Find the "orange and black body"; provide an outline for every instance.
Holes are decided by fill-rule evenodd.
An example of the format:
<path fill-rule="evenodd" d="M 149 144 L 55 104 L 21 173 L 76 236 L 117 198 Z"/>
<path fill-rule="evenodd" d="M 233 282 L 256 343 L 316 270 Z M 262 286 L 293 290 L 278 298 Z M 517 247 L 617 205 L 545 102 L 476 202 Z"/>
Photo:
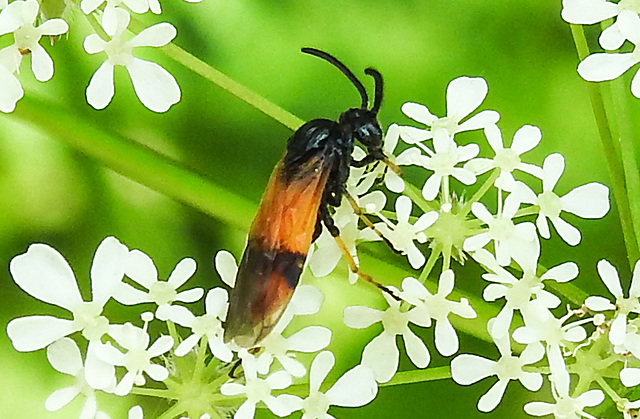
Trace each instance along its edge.
<path fill-rule="evenodd" d="M 248 241 L 238 271 L 235 286 L 231 294 L 224 335 L 224 341 L 234 340 L 237 345 L 248 348 L 257 345 L 273 328 L 286 308 L 300 277 L 310 245 L 319 236 L 323 223 L 332 235 L 337 236 L 339 232 L 331 217 L 332 208 L 340 205 L 351 166 L 363 166 L 385 159 L 382 149 L 382 131 L 377 120 L 377 114 L 382 98 L 382 78 L 376 70 L 366 69 L 366 73 L 374 77 L 376 84 L 374 106 L 369 110 L 366 90 L 350 70 L 332 56 L 319 50 L 305 48 L 301 51 L 323 58 L 337 67 L 354 83 L 362 97 L 362 106 L 344 111 L 337 122 L 326 119 L 315 119 L 304 124 L 288 140 L 285 154 L 273 171 L 248 237 Z M 367 148 L 367 157 L 353 162 L 352 155 L 355 140 Z"/>

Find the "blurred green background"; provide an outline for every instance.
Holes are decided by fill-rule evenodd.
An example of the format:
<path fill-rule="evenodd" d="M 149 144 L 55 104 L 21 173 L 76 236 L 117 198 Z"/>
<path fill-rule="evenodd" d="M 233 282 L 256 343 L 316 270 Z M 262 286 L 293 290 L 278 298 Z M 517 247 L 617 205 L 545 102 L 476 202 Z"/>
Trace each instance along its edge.
<path fill-rule="evenodd" d="M 449 81 L 462 75 L 485 77 L 490 92 L 482 108 L 499 110 L 506 144 L 510 144 L 514 132 L 524 124 L 538 125 L 543 131 L 542 145 L 526 155 L 528 161 L 540 165 L 547 154 L 560 151 L 566 158 L 566 170 L 556 190 L 561 194 L 590 181 L 609 182 L 584 82 L 575 72 L 577 61 L 568 25 L 560 19 L 561 2 L 407 0 L 403 1 L 340 0 L 207 0 L 197 4 L 174 1 L 163 3 L 163 15 L 141 17 L 148 24 L 169 20 L 179 29 L 176 44 L 304 120 L 320 117 L 336 118 L 341 111 L 360 103 L 354 88 L 333 67 L 298 52 L 303 45 L 323 49 L 340 58 L 360 76 L 364 67 L 375 66 L 385 77 L 385 99 L 379 116 L 383 125 L 411 123 L 399 110 L 404 101 L 424 102 L 436 115 L 445 115 L 444 94 Z M 209 288 L 220 283 L 213 267 L 213 254 L 223 247 L 240 256 L 250 219 L 229 225 L 123 177 L 22 120 L 3 114 L 0 118 L 0 257 L 6 269 L 0 284 L 0 324 L 4 327 L 14 317 L 36 314 L 65 314 L 21 292 L 8 273 L 9 260 L 35 242 L 49 243 L 67 258 L 89 299 L 88 274 L 93 253 L 104 236 L 114 235 L 130 248 L 140 249 L 152 257 L 164 279 L 180 259 L 193 256 L 199 265 L 192 284 Z M 139 104 L 124 70 L 117 71 L 115 100 L 103 111 L 95 111 L 85 103 L 84 88 L 105 56 L 88 56 L 80 46 L 87 30 L 79 16 L 70 21 L 69 37 L 48 48 L 55 61 L 55 78 L 44 84 L 35 82 L 24 62 L 21 77 L 27 96 L 44 97 L 91 126 L 122 135 L 170 156 L 219 185 L 257 205 L 272 168 L 281 155 L 290 130 L 158 52 L 138 50 L 138 55 L 158 62 L 176 77 L 184 98 L 166 114 L 155 114 Z M 496 379 L 489 379 L 468 388 L 444 380 L 382 389 L 373 403 L 360 409 L 334 409 L 337 417 L 525 417 L 521 406 L 531 399 L 518 383 L 511 383 L 503 402 L 492 414 L 482 415 L 474 406 Z M 44 352 L 15 353 L 5 334 L 0 334 L 0 402 L 2 417 L 75 418 L 79 400 L 56 413 L 45 412 L 44 401 L 50 392 L 71 382 L 48 365 Z M 625 282 L 629 276 L 615 208 L 603 220 L 589 221 L 567 216 L 583 233 L 582 243 L 574 249 L 554 238 L 543 242 L 541 263 L 549 267 L 572 259 L 580 264 L 581 275 L 575 283 L 583 289 L 607 295 L 596 274 L 595 263 L 604 257 L 619 267 Z M 327 323 L 340 321 L 340 304 L 359 304 L 374 294 L 365 286 L 348 287 L 341 277 L 317 281 L 328 295 L 324 313 Z M 343 353 L 345 369 L 358 362 L 361 353 L 349 350 L 376 330 L 360 333 L 346 332 L 331 349 Z M 463 336 L 460 350 L 496 358 L 497 349 L 476 339 Z M 463 289 L 480 291 L 484 285 L 477 270 L 467 266 L 456 282 Z M 451 361 L 438 356 L 432 343 L 432 366 L 446 365 Z M 113 311 L 106 311 L 114 322 L 127 320 L 127 311 Z M 104 406 L 124 418 L 127 407 Z M 401 258 L 391 259 L 404 269 L 409 265 Z M 431 342 L 432 329 L 423 334 Z M 400 369 L 412 367 L 405 359 Z M 370 245 L 372 254 L 381 249 Z"/>

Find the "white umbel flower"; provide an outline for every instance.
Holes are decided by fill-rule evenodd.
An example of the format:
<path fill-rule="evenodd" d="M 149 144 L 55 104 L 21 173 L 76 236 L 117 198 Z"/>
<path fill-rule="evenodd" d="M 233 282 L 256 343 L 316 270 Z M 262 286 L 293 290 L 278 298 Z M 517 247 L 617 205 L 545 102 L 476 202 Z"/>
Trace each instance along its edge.
<path fill-rule="evenodd" d="M 354 306 L 346 307 L 344 311 L 344 323 L 351 328 L 360 329 L 366 328 L 377 322 L 381 322 L 384 330 L 363 348 L 362 364 L 372 369 L 378 382 L 383 383 L 389 381 L 398 370 L 399 354 L 395 339 L 399 334 L 403 338 L 407 354 L 413 363 L 419 368 L 424 368 L 429 364 L 430 355 L 424 342 L 409 329 L 408 324 L 410 320 L 409 313 L 400 311 L 400 303 L 385 294 L 383 294 L 389 305 L 387 309 L 383 311 L 364 306 Z"/>
<path fill-rule="evenodd" d="M 638 46 L 640 46 L 640 18 L 636 12 L 628 10 L 620 12 L 617 19 L 616 25 L 622 35 L 622 39 L 626 39 L 634 44 L 634 51 L 626 53 L 598 53 L 592 54 L 585 58 L 578 66 L 578 73 L 584 80 L 597 82 L 615 79 L 619 77 L 633 66 L 640 62 L 640 56 L 637 52 Z M 636 72 L 631 83 L 631 91 L 634 96 L 640 98 L 640 73 Z"/>
<path fill-rule="evenodd" d="M 541 373 L 527 372 L 522 367 L 540 361 L 544 355 L 544 348 L 539 344 L 528 345 L 518 357 L 512 355 L 509 336 L 494 340 L 501 356 L 500 360 L 494 361 L 470 354 L 463 354 L 456 357 L 451 364 L 452 377 L 455 382 L 462 385 L 470 385 L 494 374 L 499 380 L 480 399 L 478 403 L 478 409 L 483 412 L 492 411 L 500 403 L 508 384 L 512 380 L 519 380 L 529 391 L 538 391 L 542 385 L 543 380 Z"/>
<path fill-rule="evenodd" d="M 366 405 L 374 399 L 377 393 L 377 385 L 372 371 L 363 365 L 359 365 L 348 371 L 338 379 L 332 387 L 325 392 L 320 391 L 321 385 L 335 364 L 335 358 L 330 351 L 323 351 L 316 356 L 311 366 L 309 381 L 309 395 L 304 400 L 296 396 L 291 403 L 295 411 L 299 410 L 303 412 L 302 419 L 330 419 L 334 417 L 327 413 L 330 406 L 355 407 Z"/>
<path fill-rule="evenodd" d="M 581 239 L 581 235 L 578 229 L 562 219 L 560 216 L 563 211 L 568 212 L 583 218 L 591 219 L 603 217 L 609 210 L 609 190 L 605 185 L 594 182 L 577 187 L 562 197 L 558 196 L 553 190 L 565 168 L 564 157 L 557 152 L 546 157 L 543 164 L 542 186 L 543 192 L 537 196 L 526 184 L 517 181 L 518 187 L 516 192 L 524 203 L 534 204 L 540 208 L 536 223 L 540 236 L 544 238 L 550 238 L 550 232 L 547 220 L 551 222 L 562 239 L 567 243 L 573 246 L 577 245 Z"/>
<path fill-rule="evenodd" d="M 109 343 L 100 345 L 97 350 L 98 356 L 107 363 L 118 366 L 124 366 L 128 371 L 117 385 L 114 394 L 122 396 L 130 392 L 134 384 L 142 386 L 145 382 L 143 372 L 156 381 L 163 381 L 169 376 L 168 370 L 164 366 L 152 363 L 151 359 L 159 356 L 169 351 L 173 345 L 173 339 L 169 336 L 161 336 L 149 347 L 149 336 L 145 330 L 136 327 L 129 323 L 123 325 L 113 326 L 109 333 L 126 352 L 122 352 Z"/>
<path fill-rule="evenodd" d="M 9 56 L 14 62 L 14 68 L 18 69 L 21 61 L 24 56 L 30 55 L 32 71 L 36 79 L 41 82 L 48 81 L 53 75 L 53 61 L 46 51 L 39 43 L 40 39 L 44 36 L 54 36 L 68 32 L 68 25 L 63 19 L 52 19 L 44 22 L 36 28 L 34 24 L 39 10 L 39 3 L 35 0 L 27 0 L 25 1 L 14 1 L 0 13 L 0 36 L 11 31 L 14 36 L 14 44 L 0 51 L 0 55 Z"/>
<path fill-rule="evenodd" d="M 497 122 L 500 115 L 494 111 L 482 111 L 463 122 L 462 121 L 481 105 L 488 92 L 487 82 L 481 78 L 460 77 L 449 82 L 446 94 L 447 116 L 439 118 L 432 114 L 426 106 L 409 102 L 402 105 L 402 112 L 410 118 L 426 125 L 430 129 L 420 129 L 406 126 L 400 127 L 400 136 L 406 143 L 416 144 L 434 137 L 437 131 L 442 131 L 449 137 L 453 137 L 456 133 L 484 128 Z"/>
<path fill-rule="evenodd" d="M 598 272 L 603 282 L 611 293 L 616 299 L 615 305 L 611 303 L 608 299 L 598 296 L 590 296 L 585 301 L 585 306 L 591 310 L 596 311 L 616 311 L 615 315 L 610 327 L 609 336 L 610 342 L 614 345 L 624 345 L 627 332 L 627 317 L 629 313 L 633 313 L 640 314 L 640 262 L 636 262 L 629 291 L 629 297 L 625 298 L 622 290 L 619 276 L 615 267 L 605 260 L 600 260 L 597 266 Z M 640 355 L 640 347 L 636 348 L 632 347 L 626 349 Z"/>
<path fill-rule="evenodd" d="M 448 318 L 451 314 L 466 318 L 473 318 L 477 316 L 467 299 L 463 298 L 458 302 L 447 299 L 454 288 L 454 272 L 449 268 L 441 274 L 438 285 L 438 290 L 436 294 L 431 294 L 417 279 L 409 277 L 402 282 L 402 298 L 416 306 L 408 311 L 408 319 L 413 323 L 425 327 L 430 327 L 431 319 L 436 320 L 435 333 L 435 342 L 437 350 L 444 356 L 450 356 L 459 350 L 459 343 L 457 335 Z"/>
<path fill-rule="evenodd" d="M 115 19 L 104 19 L 107 14 L 103 15 L 102 24 L 106 33 L 110 36 L 111 40 L 105 41 L 95 34 L 91 34 L 85 38 L 84 45 L 85 50 L 90 54 L 105 52 L 108 56 L 106 60 L 93 75 L 86 91 L 87 102 L 96 109 L 103 109 L 109 104 L 114 94 L 114 84 L 113 75 L 115 66 L 124 66 L 128 71 L 136 93 L 143 105 L 154 112 L 164 112 L 180 100 L 181 93 L 178 85 L 174 77 L 158 64 L 137 58 L 132 55 L 133 48 L 146 46 L 159 47 L 168 44 L 176 35 L 176 28 L 168 23 L 161 23 L 145 29 L 128 41 L 124 39 L 124 33 L 130 21 L 130 16 L 125 10 L 117 8 L 113 11 Z"/>

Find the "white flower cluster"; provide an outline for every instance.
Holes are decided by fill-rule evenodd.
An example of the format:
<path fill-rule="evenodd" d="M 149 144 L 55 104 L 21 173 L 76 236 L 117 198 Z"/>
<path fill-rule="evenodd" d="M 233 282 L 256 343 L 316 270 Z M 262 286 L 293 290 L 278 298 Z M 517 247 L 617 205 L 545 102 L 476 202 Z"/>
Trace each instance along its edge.
<path fill-rule="evenodd" d="M 143 30 L 133 37 L 127 35 L 132 13 L 140 14 L 149 11 L 158 15 L 162 10 L 157 0 L 84 0 L 78 5 L 72 2 L 66 2 L 65 15 L 83 14 L 97 23 L 96 16 L 101 15 L 102 30 L 108 39 L 96 33 L 89 34 L 84 40 L 84 48 L 88 54 L 106 53 L 107 58 L 90 79 L 86 92 L 86 97 L 89 104 L 97 109 L 103 109 L 110 103 L 114 95 L 114 66 L 124 66 L 128 72 L 137 96 L 145 107 L 156 112 L 164 112 L 181 99 L 180 89 L 174 77 L 158 64 L 137 58 L 132 54 L 136 47 L 161 47 L 168 44 L 177 34 L 175 27 L 168 23 L 160 23 Z M 37 0 L 15 0 L 0 8 L 0 36 L 13 33 L 14 43 L 0 51 L 0 112 L 11 112 L 15 109 L 17 101 L 23 97 L 24 92 L 17 76 L 23 58 L 30 55 L 33 74 L 38 81 L 45 82 L 52 78 L 54 71 L 53 60 L 39 42 L 43 36 L 53 37 L 67 33 L 70 26 L 61 18 L 46 19 Z"/>
<path fill-rule="evenodd" d="M 616 79 L 640 61 L 640 55 L 637 51 L 640 44 L 640 3 L 633 0 L 621 0 L 617 3 L 604 0 L 563 0 L 562 18 L 569 23 L 583 25 L 590 25 L 615 19 L 612 23 L 603 30 L 599 38 L 600 47 L 608 51 L 617 51 L 628 41 L 634 46 L 631 52 L 609 52 L 592 54 L 585 58 L 578 66 L 578 74 L 587 81 L 597 82 Z M 640 73 L 636 73 L 631 83 L 631 92 L 635 97 L 640 98 Z"/>
<path fill-rule="evenodd" d="M 263 350 L 255 355 L 222 342 L 223 324 L 226 317 L 228 294 L 224 288 L 213 288 L 206 294 L 204 314 L 196 316 L 186 306 L 175 303 L 193 303 L 202 299 L 204 292 L 200 287 L 178 291 L 195 272 L 195 260 L 187 258 L 180 261 L 166 281 L 160 280 L 152 260 L 139 250 L 130 250 L 112 236 L 102 242 L 96 252 L 91 270 L 92 301 L 83 301 L 71 268 L 60 254 L 48 245 L 34 244 L 23 254 L 15 257 L 10 264 L 11 275 L 18 286 L 37 299 L 70 311 L 70 319 L 47 316 L 30 316 L 14 319 L 8 324 L 7 333 L 14 347 L 21 352 L 46 348 L 48 360 L 56 370 L 74 377 L 73 385 L 53 392 L 44 404 L 49 411 L 58 410 L 80 395 L 85 399 L 80 419 L 109 418 L 107 414 L 98 409 L 96 393 L 101 392 L 122 396 L 136 392 L 136 387 L 145 386 L 146 376 L 157 382 L 172 380 L 165 398 L 178 401 L 177 414 L 187 414 L 192 418 L 219 417 L 229 412 L 215 402 L 215 396 L 235 398 L 240 394 L 247 399 L 235 414 L 235 418 L 252 418 L 257 402 L 263 401 L 275 414 L 284 415 L 300 410 L 310 417 L 321 417 L 331 405 L 360 406 L 372 400 L 378 389 L 371 370 L 362 366 L 350 370 L 324 394 L 318 389 L 334 363 L 333 353 L 326 351 L 319 353 L 311 365 L 309 394 L 307 398 L 291 395 L 272 396 L 271 391 L 290 387 L 293 377 L 299 378 L 307 375 L 307 369 L 296 357 L 296 353 L 311 353 L 323 350 L 330 343 L 331 331 L 325 327 L 309 326 L 294 333 L 284 331 L 295 315 L 313 314 L 319 310 L 323 296 L 317 289 L 308 285 L 300 286 L 283 318 L 263 343 Z M 155 307 L 155 313 L 143 312 L 139 327 L 131 323 L 114 324 L 105 316 L 105 306 L 112 300 L 123 305 L 143 305 Z M 216 267 L 225 282 L 232 287 L 237 269 L 234 258 L 227 252 L 220 252 L 216 257 Z M 197 385 L 211 389 L 211 401 L 198 402 L 183 396 Z M 149 326 L 163 321 L 170 335 L 161 335 L 151 342 Z M 242 361 L 242 380 L 231 379 L 237 366 L 233 367 L 234 351 Z M 129 418 L 142 418 L 142 408 L 134 405 L 129 414 Z M 206 361 L 213 373 L 203 373 L 206 347 L 213 357 Z M 192 332 L 185 339 L 178 334 L 175 323 Z M 187 368 L 191 376 L 177 368 L 190 360 L 194 362 Z M 278 371 L 270 373 L 274 359 L 282 366 Z"/>
<path fill-rule="evenodd" d="M 374 183 L 366 172 L 356 172 L 347 187 L 365 213 L 382 220 L 375 225 L 397 250 L 405 254 L 412 269 L 421 269 L 420 280 L 407 276 L 400 291 L 393 289 L 400 302 L 386 296 L 388 307 L 385 311 L 363 306 L 347 307 L 344 312 L 344 323 L 359 330 L 381 322 L 383 330 L 362 351 L 362 364 L 372 369 L 379 384 L 387 382 L 397 373 L 399 360 L 396 336 L 402 336 L 408 357 L 417 368 L 426 368 L 430 361 L 430 354 L 415 327 L 429 327 L 435 319 L 435 346 L 442 356 L 451 356 L 459 350 L 458 337 L 449 319 L 451 314 L 464 318 L 473 318 L 477 315 L 465 297 L 457 301 L 448 299 L 454 289 L 454 274 L 450 267 L 452 257 L 464 262 L 467 254 L 487 271 L 482 278 L 489 282 L 482 295 L 487 303 L 503 303 L 499 314 L 488 322 L 487 329 L 502 357 L 496 362 L 465 353 L 452 361 L 452 376 L 456 382 L 467 385 L 495 374 L 499 381 L 480 400 L 478 407 L 483 412 L 491 411 L 499 404 L 510 380 L 519 380 L 528 390 L 537 391 L 543 386 L 543 373 L 549 376 L 558 404 L 530 403 L 524 408 L 527 413 L 537 415 L 556 413 L 556 418 L 590 417 L 582 410 L 603 401 L 602 390 L 577 389 L 570 385 L 569 374 L 580 374 L 573 361 L 593 345 L 594 337 L 588 337 L 582 324 L 593 324 L 595 318 L 587 317 L 571 322 L 576 313 L 572 311 L 557 319 L 554 310 L 560 306 L 563 295 L 549 291 L 549 284 L 567 283 L 578 276 L 578 266 L 570 261 L 548 269 L 540 268 L 541 238 L 550 239 L 549 222 L 568 245 L 575 246 L 582 240 L 579 230 L 564 219 L 566 212 L 584 218 L 601 218 L 610 210 L 608 187 L 598 183 L 588 183 L 562 195 L 553 192 L 564 170 L 564 157 L 557 153 L 546 156 L 541 167 L 523 161 L 522 156 L 540 143 L 543 133 L 536 127 L 527 124 L 516 131 L 510 147 L 505 146 L 498 124 L 499 113 L 487 109 L 470 116 L 483 102 L 488 92 L 487 83 L 481 78 L 462 77 L 452 81 L 447 88 L 447 117 L 436 117 L 423 105 L 408 102 L 401 108 L 407 116 L 425 126 L 421 127 L 391 125 L 385 139 L 385 152 L 390 155 L 401 138 L 409 147 L 391 160 L 409 172 L 412 166 L 422 168 L 426 176 L 420 193 L 400 178 L 385 177 L 385 185 L 390 192 L 403 193 L 395 201 L 395 216 L 384 210 L 385 198 L 379 191 L 368 192 Z M 343 238 L 354 257 L 358 243 L 379 238 L 369 228 L 358 229 L 358 217 L 344 205 L 335 211 L 336 224 L 346 232 Z M 310 262 L 312 273 L 323 277 L 335 268 L 340 253 L 327 235 L 318 240 Z M 465 144 L 458 144 L 458 133 L 482 130 L 492 153 L 480 158 L 480 147 L 465 136 Z M 424 283 L 440 256 L 444 264 L 436 294 L 429 293 Z M 453 192 L 475 183 L 483 173 L 489 177 L 468 202 L 461 201 Z M 498 199 L 493 213 L 480 199 L 492 188 Z M 620 346 L 628 317 L 616 317 L 617 342 Z M 609 302 L 587 300 L 586 308 L 613 309 Z M 520 180 L 517 172 L 523 173 L 522 179 L 538 181 L 537 191 Z M 512 351 L 512 341 L 527 346 L 519 355 Z M 603 320 L 594 332 L 596 336 L 609 324 Z M 635 369 L 624 368 L 624 375 L 635 374 Z M 616 353 L 621 354 L 628 348 L 619 347 Z M 621 298 L 622 292 L 616 289 L 615 296 Z M 522 320 L 525 326 L 514 328 Z"/>
<path fill-rule="evenodd" d="M 83 418 L 104 417 L 97 409 L 94 392 L 101 391 L 119 396 L 134 392 L 149 379 L 168 382 L 166 397 L 174 402 L 171 413 L 196 418 L 233 414 L 236 419 L 252 419 L 257 407 L 266 407 L 280 417 L 300 410 L 305 418 L 326 418 L 331 405 L 350 407 L 365 405 L 375 397 L 379 383 L 388 383 L 397 373 L 401 361 L 397 337 L 401 335 L 408 358 L 419 369 L 427 368 L 431 359 L 422 328 L 434 327 L 436 351 L 446 358 L 455 354 L 460 346 L 455 325 L 477 316 L 477 310 L 454 286 L 453 260 L 477 262 L 486 272 L 482 277 L 489 283 L 483 292 L 484 304 L 501 304 L 501 311 L 485 325 L 501 356 L 496 362 L 465 353 L 452 360 L 452 378 L 465 386 L 495 374 L 499 381 L 479 400 L 478 409 L 489 412 L 499 404 L 510 380 L 519 380 L 528 390 L 539 391 L 547 375 L 557 403 L 532 402 L 524 410 L 533 415 L 556 414 L 557 418 L 591 417 L 583 410 L 603 401 L 603 392 L 590 386 L 606 375 L 603 369 L 618 365 L 622 384 L 640 384 L 636 314 L 639 310 L 640 286 L 633 286 L 627 299 L 613 278 L 615 271 L 603 261 L 599 267 L 603 279 L 616 299 L 615 305 L 595 296 L 558 319 L 555 314 L 562 301 L 557 286 L 578 277 L 578 266 L 570 261 L 546 270 L 539 266 L 542 240 L 551 237 L 550 223 L 565 242 L 574 247 L 582 240 L 579 230 L 564 219 L 565 212 L 584 218 L 602 218 L 609 210 L 608 188 L 598 183 L 585 184 L 560 197 L 554 190 L 565 167 L 561 154 L 550 154 L 540 167 L 522 161 L 522 155 L 536 146 L 543 136 L 538 128 L 526 124 L 515 133 L 510 149 L 504 145 L 496 111 L 485 110 L 470 116 L 483 102 L 489 90 L 482 78 L 459 77 L 447 86 L 447 117 L 436 117 L 423 105 L 408 102 L 402 109 L 406 115 L 423 125 L 418 127 L 392 125 L 387 132 L 384 150 L 391 160 L 424 181 L 420 189 L 381 167 L 353 169 L 346 188 L 364 212 L 377 220 L 374 224 L 396 250 L 407 257 L 409 273 L 398 289 L 391 286 L 385 309 L 356 305 L 345 308 L 342 321 L 352 329 L 366 329 L 379 322 L 383 329 L 363 348 L 361 362 L 321 392 L 322 384 L 335 363 L 334 354 L 325 350 L 333 335 L 327 327 L 309 326 L 293 332 L 288 327 L 294 316 L 317 313 L 324 297 L 313 287 L 300 285 L 283 317 L 258 350 L 247 351 L 224 343 L 222 336 L 227 307 L 227 292 L 219 287 L 207 292 L 204 315 L 196 315 L 183 304 L 196 302 L 204 295 L 201 289 L 177 291 L 195 271 L 195 262 L 188 258 L 179 263 L 167 281 L 160 281 L 152 260 L 140 251 L 128 249 L 111 237 L 99 246 L 92 268 L 93 301 L 83 302 L 69 266 L 53 248 L 37 243 L 11 261 L 11 273 L 17 284 L 34 297 L 72 312 L 72 320 L 36 316 L 14 319 L 7 330 L 16 350 L 29 351 L 47 347 L 53 367 L 76 378 L 76 386 L 54 393 L 45 405 L 53 411 L 81 393 L 87 397 Z M 348 250 L 357 260 L 358 243 L 381 239 L 344 202 L 333 215 Z M 326 231 L 315 242 L 309 261 L 310 271 L 319 278 L 334 271 L 342 253 Z M 109 300 L 128 305 L 152 304 L 154 313 L 144 313 L 142 325 L 110 323 L 103 311 Z M 238 268 L 232 255 L 222 250 L 216 257 L 216 267 L 223 281 L 232 288 Z M 371 190 L 382 175 L 387 191 L 398 194 L 394 212 L 387 210 L 384 192 Z M 170 334 L 150 339 L 148 323 L 166 321 Z M 180 385 L 206 388 L 210 398 L 183 399 L 194 392 L 180 391 Z M 84 366 L 77 345 L 66 336 L 73 334 L 87 341 Z M 482 175 L 487 178 L 462 200 L 453 192 L 474 185 Z M 591 381 L 572 382 L 571 375 L 580 375 L 587 366 L 594 372 Z M 468 140 L 483 132 L 487 155 L 480 155 L 481 147 Z M 308 369 L 296 354 L 318 352 Z M 303 392 L 292 382 L 308 376 L 309 388 Z M 401 138 L 408 147 L 395 158 L 391 154 Z M 495 205 L 479 202 L 491 190 Z M 191 332 L 187 338 L 179 336 L 175 324 Z M 511 349 L 514 341 L 526 347 L 518 354 Z M 606 361 L 598 371 L 593 352 Z M 586 317 L 586 310 L 612 313 Z M 140 418 L 140 408 L 131 408 L 130 417 Z M 443 268 L 439 274 L 432 272 L 440 259 Z M 437 283 L 427 283 L 427 278 L 439 278 Z M 589 337 L 584 324 L 594 329 Z M 178 367 L 191 359 L 187 369 Z M 534 189 L 521 180 L 533 181 Z"/>

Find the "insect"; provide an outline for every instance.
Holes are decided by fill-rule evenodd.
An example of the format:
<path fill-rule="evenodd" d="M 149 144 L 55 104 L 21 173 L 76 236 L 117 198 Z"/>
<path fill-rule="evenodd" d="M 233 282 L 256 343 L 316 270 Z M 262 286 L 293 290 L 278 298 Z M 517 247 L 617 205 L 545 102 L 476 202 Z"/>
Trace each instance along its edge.
<path fill-rule="evenodd" d="M 382 161 L 389 163 L 382 150 L 382 130 L 377 120 L 383 94 L 383 83 L 381 74 L 376 69 L 368 68 L 364 72 L 375 80 L 375 94 L 372 107 L 368 110 L 369 100 L 366 90 L 358 78 L 342 63 L 328 53 L 312 48 L 303 48 L 302 52 L 321 58 L 338 68 L 356 87 L 362 99 L 361 107 L 344 111 L 337 121 L 316 118 L 304 124 L 288 139 L 285 154 L 274 169 L 249 232 L 247 243 L 238 271 L 234 288 L 231 294 L 224 335 L 225 343 L 234 340 L 237 345 L 249 348 L 257 345 L 274 327 L 282 315 L 299 280 L 309 248 L 321 232 L 323 224 L 336 240 L 343 253 L 349 257 L 350 268 L 364 279 L 389 292 L 386 288 L 359 271 L 341 239 L 331 216 L 330 208 L 339 206 L 344 195 L 356 209 L 357 205 L 347 192 L 345 186 L 351 167 L 361 167 Z M 360 160 L 352 160 L 352 154 L 356 140 L 367 149 L 367 155 Z"/>

